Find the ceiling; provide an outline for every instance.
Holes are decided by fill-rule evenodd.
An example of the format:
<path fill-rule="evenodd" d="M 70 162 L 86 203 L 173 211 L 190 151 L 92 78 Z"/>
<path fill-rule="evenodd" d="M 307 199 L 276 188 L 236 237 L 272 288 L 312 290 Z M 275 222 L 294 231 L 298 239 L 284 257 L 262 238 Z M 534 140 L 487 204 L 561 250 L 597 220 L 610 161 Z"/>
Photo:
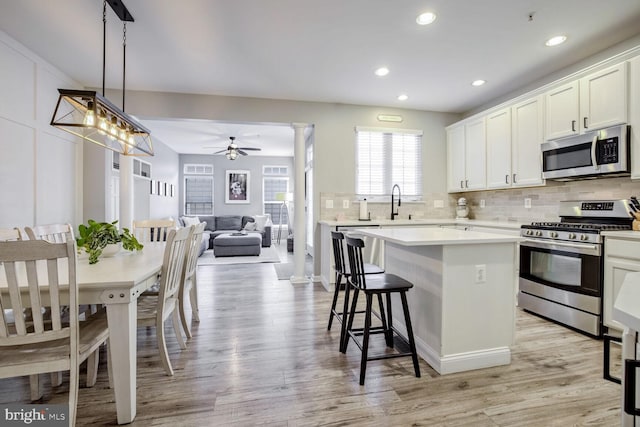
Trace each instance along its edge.
<path fill-rule="evenodd" d="M 178 1 L 156 0 L 123 0 L 136 21 L 127 26 L 127 89 L 371 105 L 457 113 L 469 111 L 639 33 L 640 0 L 492 0 L 474 1 L 452 0 L 315 0 L 198 0 Z M 102 2 L 98 0 L 0 0 L 0 28 L 86 87 L 102 86 Z M 225 145 L 205 138 L 206 132 L 217 137 L 235 134 L 241 146 L 240 132 L 260 135 L 259 141 L 268 135 L 266 128 L 255 129 L 248 124 L 234 124 L 228 128 L 217 122 L 188 121 L 182 124 L 168 122 L 148 124 L 155 137 L 172 146 L 166 135 L 182 132 L 180 125 L 204 126 L 182 133 L 177 152 L 210 146 Z M 122 25 L 109 8 L 107 15 L 107 87 L 122 87 Z M 427 10 L 438 14 L 435 23 L 425 26 L 416 25 L 416 15 Z M 569 37 L 564 44 L 551 48 L 544 46 L 545 39 L 561 33 Z M 386 77 L 375 77 L 373 70 L 386 65 L 391 71 Z M 488 82 L 475 88 L 470 83 L 479 78 Z M 409 95 L 406 101 L 396 100 L 401 92 Z"/>

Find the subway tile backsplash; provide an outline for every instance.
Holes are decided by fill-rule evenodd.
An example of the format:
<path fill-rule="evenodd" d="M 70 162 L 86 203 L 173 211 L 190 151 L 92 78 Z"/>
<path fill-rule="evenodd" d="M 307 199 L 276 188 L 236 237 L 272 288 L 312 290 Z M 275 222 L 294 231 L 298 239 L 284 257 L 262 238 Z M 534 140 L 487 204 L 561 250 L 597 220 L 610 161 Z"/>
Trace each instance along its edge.
<path fill-rule="evenodd" d="M 421 202 L 403 202 L 399 210 L 400 218 L 406 218 L 410 215 L 414 218 L 440 219 L 445 218 L 455 218 L 455 208 L 458 198 L 465 197 L 468 203 L 470 219 L 527 223 L 534 221 L 558 221 L 558 202 L 564 200 L 574 200 L 619 199 L 640 196 L 640 182 L 631 181 L 629 177 L 565 182 L 548 181 L 545 186 L 537 187 L 483 191 L 451 194 L 443 193 L 433 193 L 424 196 L 425 200 Z M 320 193 L 320 218 L 324 220 L 349 219 L 357 219 L 359 215 L 359 204 L 356 195 L 344 193 Z M 388 218 L 391 212 L 390 197 L 387 203 L 368 202 L 368 209 L 373 219 Z M 440 208 L 433 207 L 440 200 L 444 201 L 444 207 Z M 531 208 L 525 208 L 525 199 L 531 199 Z M 343 209 L 343 200 L 349 200 L 349 209 Z M 333 208 L 327 209 L 327 200 L 333 200 Z M 481 200 L 484 200 L 485 208 L 480 208 Z"/>

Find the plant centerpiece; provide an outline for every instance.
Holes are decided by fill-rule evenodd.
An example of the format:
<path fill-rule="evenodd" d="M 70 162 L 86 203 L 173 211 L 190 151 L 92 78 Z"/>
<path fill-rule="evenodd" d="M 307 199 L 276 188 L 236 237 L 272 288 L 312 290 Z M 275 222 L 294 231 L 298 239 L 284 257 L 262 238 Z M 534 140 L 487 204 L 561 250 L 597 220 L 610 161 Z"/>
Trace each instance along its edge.
<path fill-rule="evenodd" d="M 121 244 L 123 249 L 131 251 L 140 250 L 144 247 L 130 232 L 126 227 L 120 232 L 116 226 L 117 220 L 110 223 L 106 222 L 99 222 L 89 219 L 87 225 L 81 223 L 78 227 L 79 235 L 76 239 L 78 249 L 83 248 L 89 255 L 89 264 L 94 264 L 98 262 L 98 258 L 102 255 L 103 250 L 110 244 Z"/>

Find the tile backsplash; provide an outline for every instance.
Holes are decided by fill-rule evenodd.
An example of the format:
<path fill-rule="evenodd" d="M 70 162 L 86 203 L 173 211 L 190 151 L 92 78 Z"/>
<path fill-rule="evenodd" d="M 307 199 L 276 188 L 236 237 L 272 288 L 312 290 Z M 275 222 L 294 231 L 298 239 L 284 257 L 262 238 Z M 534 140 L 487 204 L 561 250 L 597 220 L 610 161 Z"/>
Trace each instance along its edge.
<path fill-rule="evenodd" d="M 399 218 L 406 218 L 410 215 L 414 218 L 443 219 L 455 217 L 455 207 L 459 197 L 465 197 L 468 203 L 470 219 L 497 221 L 512 221 L 522 223 L 547 220 L 558 221 L 558 202 L 564 200 L 574 200 L 619 199 L 640 196 L 640 182 L 631 181 L 629 177 L 565 182 L 547 181 L 546 186 L 513 189 L 493 190 L 451 194 L 443 193 L 426 194 L 423 202 L 407 202 L 403 200 L 402 205 L 399 209 Z M 321 220 L 355 219 L 359 217 L 359 202 L 356 195 L 344 193 L 320 193 L 321 204 L 320 215 Z M 368 202 L 368 210 L 374 219 L 388 218 L 391 212 L 390 197 L 387 203 Z M 525 199 L 531 199 L 531 208 L 525 208 Z M 348 201 L 349 208 L 343 208 L 344 200 Z M 443 207 L 434 207 L 442 202 Z M 484 199 L 484 207 L 479 206 Z M 332 208 L 326 207 L 332 204 Z"/>

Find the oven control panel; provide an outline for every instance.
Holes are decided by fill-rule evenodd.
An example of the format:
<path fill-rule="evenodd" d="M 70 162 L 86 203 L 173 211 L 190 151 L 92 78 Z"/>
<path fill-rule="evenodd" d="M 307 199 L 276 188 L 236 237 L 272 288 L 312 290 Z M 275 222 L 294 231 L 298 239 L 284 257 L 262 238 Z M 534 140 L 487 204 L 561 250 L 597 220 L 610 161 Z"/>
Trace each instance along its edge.
<path fill-rule="evenodd" d="M 581 210 L 586 211 L 612 211 L 614 207 L 614 202 L 610 201 L 598 201 L 596 202 L 583 202 L 581 205 Z"/>
<path fill-rule="evenodd" d="M 599 233 L 595 232 L 588 232 L 576 230 L 576 231 L 555 230 L 551 230 L 528 228 L 523 228 L 521 231 L 521 236 L 530 238 L 554 240 L 571 242 L 582 243 L 601 243 L 602 239 Z"/>

